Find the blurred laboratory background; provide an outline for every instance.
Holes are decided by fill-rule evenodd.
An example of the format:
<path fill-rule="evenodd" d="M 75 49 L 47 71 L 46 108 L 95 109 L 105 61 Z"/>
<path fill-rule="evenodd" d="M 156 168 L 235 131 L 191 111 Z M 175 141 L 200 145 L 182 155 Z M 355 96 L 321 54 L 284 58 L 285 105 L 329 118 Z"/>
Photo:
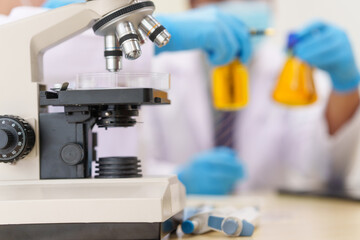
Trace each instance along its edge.
<path fill-rule="evenodd" d="M 274 0 L 276 9 L 275 10 L 274 28 L 276 29 L 276 33 L 272 40 L 285 47 L 285 37 L 290 30 L 299 29 L 305 26 L 303 25 L 315 19 L 321 19 L 340 26 L 347 31 L 352 42 L 354 51 L 358 59 L 360 59 L 360 30 L 359 17 L 360 1 L 354 0 L 300 0 Z M 155 0 L 158 13 L 173 13 L 189 9 L 188 0 Z M 358 149 L 358 150 L 354 157 L 356 163 L 349 178 L 349 187 L 360 188 L 360 143 Z"/>

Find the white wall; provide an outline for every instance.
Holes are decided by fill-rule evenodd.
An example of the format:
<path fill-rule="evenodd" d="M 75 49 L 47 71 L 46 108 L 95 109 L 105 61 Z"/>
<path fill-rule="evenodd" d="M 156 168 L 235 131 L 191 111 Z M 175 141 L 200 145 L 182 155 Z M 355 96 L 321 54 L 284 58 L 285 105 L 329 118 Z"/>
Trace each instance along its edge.
<path fill-rule="evenodd" d="M 182 11 L 188 8 L 188 1 L 186 0 L 154 0 L 154 2 L 157 8 L 157 12 L 166 13 L 170 13 Z"/>
<path fill-rule="evenodd" d="M 360 19 L 359 15 L 360 9 L 360 1 L 356 0 L 278 0 L 274 0 L 275 4 L 275 26 L 277 34 L 275 38 L 279 44 L 284 44 L 286 35 L 289 30 L 295 30 L 300 28 L 309 22 L 317 19 L 321 19 L 337 25 L 345 29 L 348 33 L 352 41 L 355 53 L 360 64 Z M 188 0 L 155 0 L 158 7 L 158 12 L 167 13 L 171 13 L 184 10 L 188 8 Z M 360 187 L 360 150 L 355 157 L 357 164 L 353 171 L 351 179 L 352 184 L 356 184 Z"/>

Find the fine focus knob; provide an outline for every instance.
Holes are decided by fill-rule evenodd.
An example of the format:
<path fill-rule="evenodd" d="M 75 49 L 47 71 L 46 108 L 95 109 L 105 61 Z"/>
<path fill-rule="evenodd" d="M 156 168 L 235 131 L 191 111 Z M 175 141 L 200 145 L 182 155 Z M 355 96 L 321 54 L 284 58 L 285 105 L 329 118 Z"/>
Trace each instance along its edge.
<path fill-rule="evenodd" d="M 0 162 L 7 163 L 13 163 L 21 159 L 22 159 L 30 153 L 35 144 L 35 133 L 31 126 L 25 120 L 15 116 L 0 116 Z"/>

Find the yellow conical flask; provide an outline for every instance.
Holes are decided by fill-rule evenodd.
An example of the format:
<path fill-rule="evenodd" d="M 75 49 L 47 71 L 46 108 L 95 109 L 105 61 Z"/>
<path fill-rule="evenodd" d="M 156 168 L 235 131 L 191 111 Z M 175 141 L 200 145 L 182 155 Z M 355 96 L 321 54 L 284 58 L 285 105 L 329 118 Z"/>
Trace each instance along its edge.
<path fill-rule="evenodd" d="M 308 64 L 293 56 L 289 56 L 289 57 L 279 77 L 277 85 L 273 93 L 274 100 L 280 103 L 291 106 L 299 106 L 308 105 L 314 103 L 317 99 L 317 95 L 313 75 L 313 68 L 308 65 Z"/>
<path fill-rule="evenodd" d="M 213 80 L 212 84 L 213 90 L 213 102 L 214 106 L 217 110 L 228 111 L 235 111 L 245 107 L 249 101 L 249 75 L 247 69 L 239 60 L 235 60 L 235 61 L 228 65 L 215 68 L 213 72 Z"/>

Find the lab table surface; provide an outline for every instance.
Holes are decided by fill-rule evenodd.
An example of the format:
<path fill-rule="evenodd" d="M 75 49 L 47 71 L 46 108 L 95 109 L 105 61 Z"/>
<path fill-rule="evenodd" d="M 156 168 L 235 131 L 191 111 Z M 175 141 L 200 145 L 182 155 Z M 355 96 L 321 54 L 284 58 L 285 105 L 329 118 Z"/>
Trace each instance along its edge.
<path fill-rule="evenodd" d="M 206 198 L 188 198 L 188 206 L 194 206 L 202 204 L 211 204 L 215 206 L 232 206 L 239 207 L 256 205 L 260 207 L 261 213 L 260 225 L 256 228 L 253 237 L 243 237 L 234 239 L 255 240 L 306 240 L 310 239 L 319 240 L 351 240 L 360 239 L 360 202 L 354 202 L 342 200 L 311 197 L 281 195 L 269 193 L 261 193 L 234 197 Z M 215 239 L 231 239 L 216 231 L 206 234 L 197 236 L 184 235 L 179 232 L 177 236 L 173 236 L 169 239 L 192 239 L 196 240 Z"/>

